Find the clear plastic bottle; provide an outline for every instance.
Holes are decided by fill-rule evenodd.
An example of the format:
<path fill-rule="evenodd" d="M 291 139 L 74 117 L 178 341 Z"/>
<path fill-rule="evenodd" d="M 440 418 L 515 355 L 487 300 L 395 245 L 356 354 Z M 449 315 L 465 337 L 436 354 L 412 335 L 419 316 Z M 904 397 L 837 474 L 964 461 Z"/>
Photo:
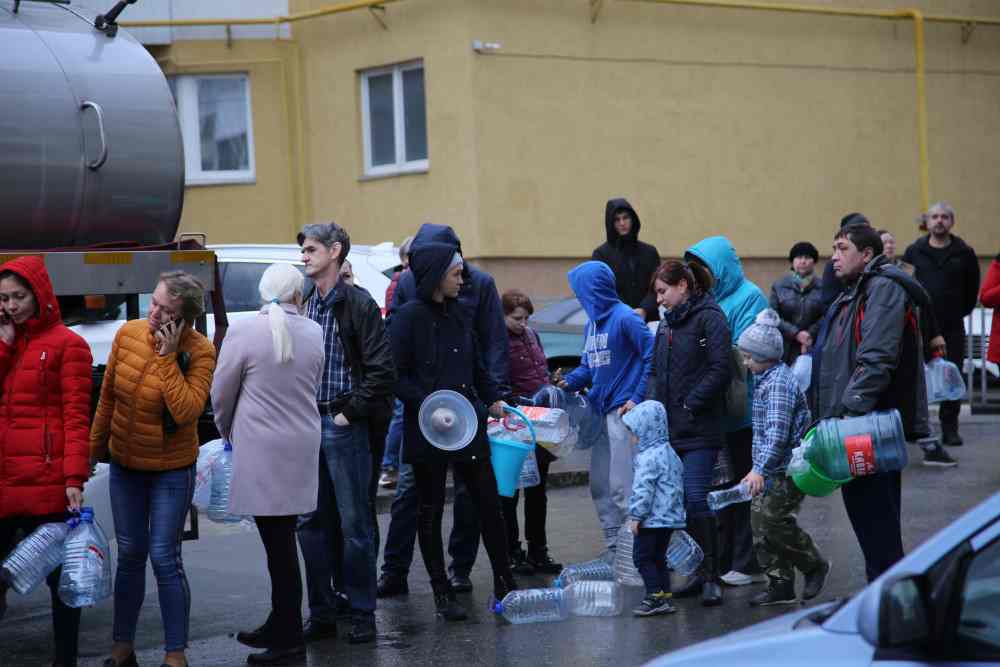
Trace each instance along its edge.
<path fill-rule="evenodd" d="M 94 521 L 93 508 L 85 507 L 81 509 L 79 519 L 70 519 L 71 528 L 64 544 L 64 557 L 58 592 L 60 598 L 67 606 L 77 608 L 93 605 L 111 596 L 112 590 L 111 554 L 108 541 L 102 529 Z"/>
<path fill-rule="evenodd" d="M 229 502 L 232 476 L 233 458 L 232 445 L 226 441 L 223 451 L 215 460 L 212 465 L 211 484 L 211 494 L 207 514 L 209 519 L 218 523 L 237 523 L 243 518 L 229 513 Z"/>
<path fill-rule="evenodd" d="M 62 563 L 65 539 L 70 531 L 70 525 L 64 523 L 48 523 L 40 526 L 18 544 L 2 565 L 4 577 L 15 591 L 22 595 L 30 593 L 53 571 Z"/>
<path fill-rule="evenodd" d="M 944 401 L 958 401 L 964 399 L 966 390 L 962 374 L 957 365 L 939 356 L 935 356 L 925 367 L 925 378 L 927 390 L 928 403 L 938 403 Z"/>
<path fill-rule="evenodd" d="M 704 555 L 702 550 L 695 540 L 684 530 L 673 530 L 667 551 L 666 560 L 669 567 L 675 572 L 683 576 L 689 576 L 695 572 L 703 560 Z"/>
<path fill-rule="evenodd" d="M 491 597 L 490 604 L 491 610 L 513 624 L 544 622 L 565 620 L 569 615 L 566 590 L 556 588 L 537 588 L 511 591 L 499 603 Z"/>
<path fill-rule="evenodd" d="M 621 614 L 624 603 L 624 593 L 621 586 L 612 581 L 579 581 L 566 589 L 567 601 L 570 613 L 582 616 L 616 616 Z"/>
<path fill-rule="evenodd" d="M 614 566 L 615 581 L 626 586 L 643 586 L 644 582 L 634 564 L 633 557 L 633 544 L 634 536 L 628 527 L 627 521 L 619 530 L 616 544 Z"/>
<path fill-rule="evenodd" d="M 534 449 L 525 457 L 519 481 L 519 488 L 526 488 L 539 485 L 541 480 L 537 460 Z"/>
<path fill-rule="evenodd" d="M 809 471 L 810 466 L 805 457 L 805 449 L 802 445 L 792 450 L 792 456 L 786 470 L 787 475 L 791 476 L 794 475 L 804 474 Z"/>
<path fill-rule="evenodd" d="M 737 503 L 749 501 L 752 497 L 749 487 L 741 482 L 741 483 L 729 488 L 711 492 L 707 497 L 707 503 L 713 511 L 717 511 L 729 505 Z"/>
<path fill-rule="evenodd" d="M 607 559 L 603 557 L 581 563 L 568 565 L 553 582 L 553 586 L 559 588 L 566 588 L 579 581 L 614 581 L 614 569 Z"/>

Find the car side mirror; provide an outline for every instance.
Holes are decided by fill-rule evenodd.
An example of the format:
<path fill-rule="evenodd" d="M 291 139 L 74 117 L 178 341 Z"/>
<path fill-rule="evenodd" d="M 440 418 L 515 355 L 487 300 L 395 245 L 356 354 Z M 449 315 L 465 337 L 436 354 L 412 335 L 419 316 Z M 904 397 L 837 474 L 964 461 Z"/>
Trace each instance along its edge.
<path fill-rule="evenodd" d="M 890 579 L 870 588 L 865 592 L 858 618 L 859 631 L 863 638 L 875 648 L 898 648 L 922 644 L 930 638 L 930 618 L 918 576 L 904 576 L 899 578 Z"/>

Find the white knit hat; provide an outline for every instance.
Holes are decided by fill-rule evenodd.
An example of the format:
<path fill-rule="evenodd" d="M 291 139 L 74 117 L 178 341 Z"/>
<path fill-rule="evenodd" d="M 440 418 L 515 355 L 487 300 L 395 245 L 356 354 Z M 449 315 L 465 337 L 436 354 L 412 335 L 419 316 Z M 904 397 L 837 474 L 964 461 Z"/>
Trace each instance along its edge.
<path fill-rule="evenodd" d="M 778 361 L 782 358 L 784 350 L 783 338 L 779 329 L 780 317 L 773 309 L 768 308 L 760 312 L 755 318 L 755 322 L 745 329 L 739 338 L 738 343 L 740 349 L 748 353 L 757 361 L 763 362 L 770 361 Z"/>

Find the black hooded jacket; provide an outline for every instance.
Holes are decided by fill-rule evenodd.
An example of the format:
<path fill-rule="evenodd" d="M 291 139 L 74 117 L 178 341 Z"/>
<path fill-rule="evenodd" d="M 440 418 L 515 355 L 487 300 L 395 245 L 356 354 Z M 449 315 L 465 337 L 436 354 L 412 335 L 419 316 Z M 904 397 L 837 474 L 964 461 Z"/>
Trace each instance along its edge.
<path fill-rule="evenodd" d="M 487 371 L 473 331 L 473 319 L 457 299 L 445 299 L 443 303 L 434 302 L 433 296 L 458 248 L 457 244 L 427 242 L 413 247 L 410 273 L 415 279 L 416 297 L 397 308 L 389 329 L 392 349 L 398 375 L 395 393 L 404 405 L 404 444 L 402 458 L 405 463 L 433 463 L 456 459 L 465 460 L 489 457 L 489 448 L 486 436 L 486 407 L 502 397 L 500 388 Z M 419 426 L 418 417 L 420 405 L 429 394 L 440 389 L 449 389 L 465 395 L 475 408 L 479 419 L 479 428 L 473 441 L 466 447 L 455 452 L 447 452 L 434 448 L 424 437 Z"/>
<path fill-rule="evenodd" d="M 639 217 L 628 201 L 623 198 L 614 198 L 607 201 L 605 214 L 606 242 L 595 249 L 592 255 L 593 260 L 604 262 L 611 268 L 616 280 L 616 290 L 620 299 L 631 308 L 641 307 L 645 310 L 648 321 L 654 321 L 659 319 L 655 296 L 651 289 L 651 281 L 660 263 L 660 254 L 654 246 L 637 240 L 641 225 Z M 630 211 L 633 221 L 631 231 L 626 236 L 620 236 L 614 228 L 614 215 L 619 210 Z"/>
<path fill-rule="evenodd" d="M 483 361 L 491 376 L 493 382 L 498 385 L 503 396 L 509 395 L 509 341 L 499 294 L 492 276 L 471 266 L 466 261 L 463 275 L 465 280 L 458 298 L 458 305 L 464 310 L 466 318 L 473 323 L 473 329 Z M 436 242 L 456 246 L 461 254 L 461 243 L 451 226 L 426 223 L 420 227 L 411 244 L 411 256 L 422 244 Z M 401 273 L 392 304 L 387 304 L 390 326 L 396 312 L 406 303 L 417 298 L 417 282 L 411 269 Z"/>
<path fill-rule="evenodd" d="M 914 266 L 914 275 L 931 297 L 938 326 L 943 332 L 964 331 L 963 318 L 974 310 L 978 299 L 979 284 L 981 275 L 978 260 L 973 249 L 960 238 L 952 234 L 952 243 L 940 253 L 930 247 L 929 236 L 922 237 L 908 247 L 902 259 Z"/>

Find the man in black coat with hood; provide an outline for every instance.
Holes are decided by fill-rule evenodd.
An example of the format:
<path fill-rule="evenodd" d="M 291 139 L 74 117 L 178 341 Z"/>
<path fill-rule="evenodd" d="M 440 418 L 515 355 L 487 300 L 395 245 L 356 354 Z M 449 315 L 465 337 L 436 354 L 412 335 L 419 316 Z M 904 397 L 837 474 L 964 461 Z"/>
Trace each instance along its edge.
<path fill-rule="evenodd" d="M 605 215 L 606 241 L 594 250 L 592 259 L 606 263 L 615 275 L 617 293 L 620 299 L 647 321 L 655 321 L 659 319 L 655 295 L 651 288 L 652 278 L 660 263 L 660 254 L 654 246 L 637 240 L 641 225 L 639 217 L 629 202 L 623 198 L 614 198 L 607 201 Z"/>
<path fill-rule="evenodd" d="M 509 344 L 501 302 L 493 277 L 465 262 L 463 276 L 464 282 L 457 301 L 465 316 L 471 322 L 483 363 L 492 380 L 500 389 L 500 396 L 509 396 Z M 377 591 L 379 597 L 390 597 L 408 593 L 407 577 L 412 559 L 417 529 L 416 522 L 418 503 L 410 466 L 401 466 L 399 481 L 391 509 L 391 520 L 385 542 L 384 559 Z M 463 483 L 455 486 L 454 507 L 454 524 L 448 547 L 452 561 L 449 567 L 452 588 L 457 592 L 468 592 L 472 587 L 469 577 L 479 546 L 479 517 Z M 411 244 L 411 253 L 415 253 L 422 243 L 443 243 L 456 246 L 461 254 L 460 240 L 450 226 L 426 223 L 420 227 Z M 388 304 L 388 326 L 391 330 L 393 316 L 404 304 L 418 298 L 417 282 L 411 269 L 401 273 L 392 304 Z"/>

